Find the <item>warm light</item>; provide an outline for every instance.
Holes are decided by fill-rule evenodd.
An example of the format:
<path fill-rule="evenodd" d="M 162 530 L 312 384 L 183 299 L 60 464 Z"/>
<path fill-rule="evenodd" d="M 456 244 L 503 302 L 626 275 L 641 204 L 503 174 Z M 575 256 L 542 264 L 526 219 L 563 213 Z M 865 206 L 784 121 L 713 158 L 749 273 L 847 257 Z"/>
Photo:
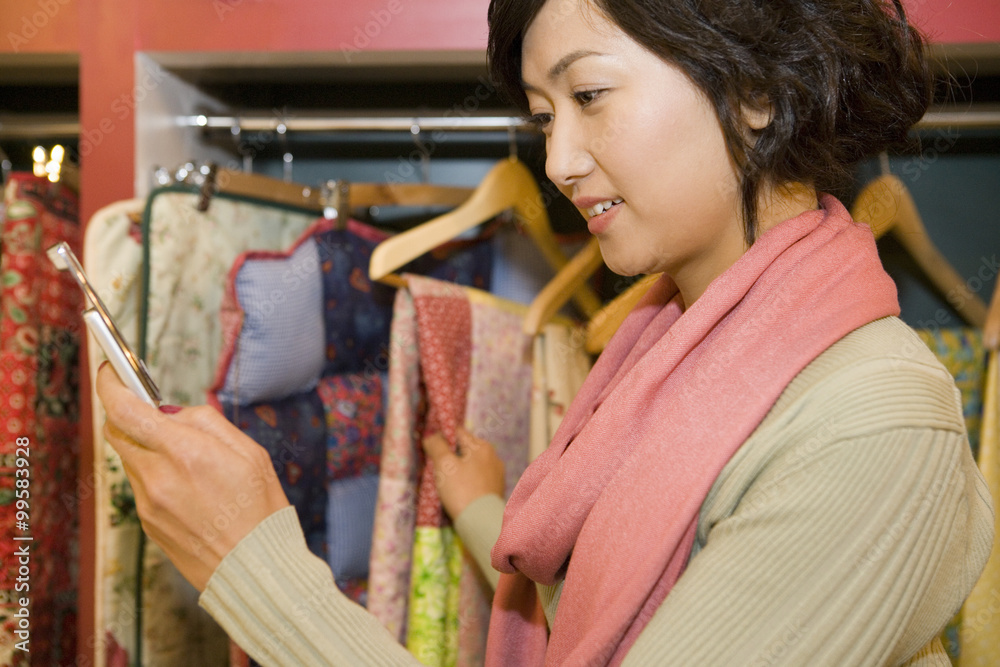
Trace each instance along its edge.
<path fill-rule="evenodd" d="M 60 145 L 57 145 L 52 148 L 50 157 L 52 161 L 62 164 L 65 156 L 65 151 L 64 147 Z"/>
<path fill-rule="evenodd" d="M 36 146 L 33 151 L 32 155 L 33 159 L 33 174 L 37 177 L 45 177 L 46 175 L 45 165 L 46 159 L 46 153 L 44 148 L 40 146 Z"/>

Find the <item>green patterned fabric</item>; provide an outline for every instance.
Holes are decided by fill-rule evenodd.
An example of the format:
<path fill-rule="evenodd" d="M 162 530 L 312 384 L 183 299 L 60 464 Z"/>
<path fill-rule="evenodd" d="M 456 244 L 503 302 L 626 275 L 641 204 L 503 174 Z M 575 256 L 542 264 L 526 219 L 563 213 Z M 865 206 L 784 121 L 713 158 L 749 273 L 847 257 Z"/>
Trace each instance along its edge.
<path fill-rule="evenodd" d="M 986 355 L 984 350 L 981 331 L 967 328 L 950 328 L 952 329 L 918 330 L 917 333 L 954 377 L 957 386 L 961 392 L 963 408 L 969 439 L 974 455 L 978 457 L 980 431 L 983 407 L 983 387 Z"/>
<path fill-rule="evenodd" d="M 419 527 L 415 528 L 408 625 L 407 649 L 423 664 L 438 667 L 454 667 L 457 663 L 457 649 L 459 642 L 459 596 L 463 559 L 463 546 L 452 527 Z"/>

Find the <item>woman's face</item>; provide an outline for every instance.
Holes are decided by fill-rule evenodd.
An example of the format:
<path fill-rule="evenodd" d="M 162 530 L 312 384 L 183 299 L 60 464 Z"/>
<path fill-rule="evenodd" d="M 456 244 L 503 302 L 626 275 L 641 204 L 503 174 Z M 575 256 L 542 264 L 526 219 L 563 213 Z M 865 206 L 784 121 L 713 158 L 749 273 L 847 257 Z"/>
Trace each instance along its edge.
<path fill-rule="evenodd" d="M 706 286 L 745 252 L 736 169 L 727 150 L 719 121 L 706 97 L 681 70 L 641 47 L 586 0 L 548 0 L 526 33 L 523 45 L 522 76 L 531 112 L 546 134 L 547 175 L 587 218 L 590 231 L 597 236 L 605 262 L 615 272 L 625 275 L 666 271 L 677 283 L 688 305 L 698 298 Z"/>

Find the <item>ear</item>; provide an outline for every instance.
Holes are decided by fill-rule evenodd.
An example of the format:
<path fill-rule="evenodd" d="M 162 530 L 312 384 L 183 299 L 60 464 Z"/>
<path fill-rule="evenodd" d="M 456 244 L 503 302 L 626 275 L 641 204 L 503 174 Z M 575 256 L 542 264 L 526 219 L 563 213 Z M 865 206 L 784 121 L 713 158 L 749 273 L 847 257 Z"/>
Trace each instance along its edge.
<path fill-rule="evenodd" d="M 764 129 L 769 125 L 773 118 L 773 108 L 768 99 L 763 97 L 750 104 L 741 104 L 740 110 L 743 120 L 747 127 L 753 131 L 760 131 Z"/>

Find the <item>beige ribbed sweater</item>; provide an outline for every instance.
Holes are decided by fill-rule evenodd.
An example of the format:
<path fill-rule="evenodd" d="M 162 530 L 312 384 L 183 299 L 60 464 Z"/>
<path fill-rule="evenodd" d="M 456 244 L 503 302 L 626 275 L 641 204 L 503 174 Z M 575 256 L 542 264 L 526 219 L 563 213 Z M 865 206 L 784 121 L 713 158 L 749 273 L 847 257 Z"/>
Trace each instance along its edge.
<path fill-rule="evenodd" d="M 689 566 L 628 654 L 625 665 L 765 666 L 950 665 L 936 635 L 957 610 L 975 582 L 989 554 L 993 531 L 992 504 L 968 446 L 954 382 L 925 346 L 899 319 L 889 318 L 865 326 L 831 347 L 793 380 L 763 422 L 719 475 L 701 509 L 695 548 Z M 291 508 L 270 516 L 228 555 L 213 575 L 199 601 L 249 654 L 265 665 L 413 665 L 418 663 L 368 614 L 337 591 L 327 565 L 309 553 Z M 496 497 L 477 500 L 458 518 L 456 528 L 480 564 L 488 568 L 490 548 L 498 533 L 502 502 Z M 558 604 L 558 587 L 541 591 L 550 620 Z"/>

